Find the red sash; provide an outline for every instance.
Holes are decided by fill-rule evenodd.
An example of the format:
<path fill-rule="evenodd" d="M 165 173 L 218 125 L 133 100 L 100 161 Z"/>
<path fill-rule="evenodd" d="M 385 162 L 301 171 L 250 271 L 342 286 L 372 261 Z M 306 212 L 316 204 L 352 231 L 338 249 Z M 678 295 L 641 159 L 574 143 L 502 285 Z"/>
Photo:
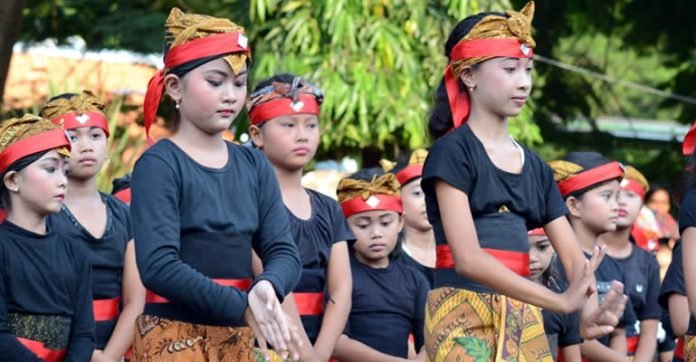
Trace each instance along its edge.
<path fill-rule="evenodd" d="M 252 282 L 250 278 L 244 279 L 211 279 L 216 283 L 222 286 L 234 287 L 243 290 L 248 290 Z M 148 290 L 146 294 L 146 303 L 169 303 L 169 300 L 163 297 L 158 295 L 153 292 Z"/>
<path fill-rule="evenodd" d="M 310 316 L 321 315 L 324 310 L 324 294 L 320 292 L 308 293 L 297 292 L 293 292 L 295 302 L 299 315 L 304 316 Z"/>
<path fill-rule="evenodd" d="M 627 351 L 629 356 L 633 356 L 635 353 L 637 349 L 639 342 L 639 336 L 630 336 L 632 337 L 627 337 L 626 344 L 627 342 Z"/>
<path fill-rule="evenodd" d="M 103 321 L 107 321 L 115 319 L 119 313 L 120 298 L 116 297 L 111 299 L 97 300 L 93 300 L 94 319 L 98 322 Z"/>
<path fill-rule="evenodd" d="M 529 263 L 529 257 L 528 253 L 486 248 L 482 249 L 490 254 L 512 271 L 521 276 L 530 276 Z M 455 267 L 454 261 L 450 249 L 448 245 L 438 245 L 436 248 L 436 269 L 451 269 Z"/>
<path fill-rule="evenodd" d="M 686 337 L 682 336 L 677 339 L 677 343 L 676 347 L 674 351 L 674 357 L 680 358 L 685 361 L 685 338 Z"/>
<path fill-rule="evenodd" d="M 18 341 L 37 356 L 47 362 L 61 362 L 66 353 L 66 350 L 53 350 L 46 348 L 42 342 L 32 340 L 19 337 L 16 337 Z"/>

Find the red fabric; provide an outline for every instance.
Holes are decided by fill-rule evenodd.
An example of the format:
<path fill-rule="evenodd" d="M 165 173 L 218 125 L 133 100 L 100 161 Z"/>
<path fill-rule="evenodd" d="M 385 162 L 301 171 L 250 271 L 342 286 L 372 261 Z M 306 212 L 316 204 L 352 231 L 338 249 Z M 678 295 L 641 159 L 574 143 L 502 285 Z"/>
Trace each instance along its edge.
<path fill-rule="evenodd" d="M 542 228 L 535 228 L 535 229 L 528 231 L 528 236 L 546 236 L 545 230 Z"/>
<path fill-rule="evenodd" d="M 60 350 L 53 350 L 46 348 L 42 342 L 32 340 L 19 337 L 16 337 L 18 341 L 37 356 L 42 359 L 46 362 L 58 362 L 62 361 L 66 353 L 66 349 Z"/>
<path fill-rule="evenodd" d="M 4 172 L 8 167 L 18 160 L 30 155 L 43 151 L 64 147 L 70 148 L 70 143 L 63 129 L 54 129 L 49 131 L 44 132 L 25 138 L 10 145 L 0 154 L 0 173 Z"/>
<path fill-rule="evenodd" d="M 685 336 L 682 336 L 677 339 L 677 343 L 676 347 L 674 351 L 674 357 L 679 358 L 680 358 L 685 361 Z"/>
<path fill-rule="evenodd" d="M 7 210 L 3 209 L 0 208 L 0 223 L 4 221 L 6 218 L 8 214 Z"/>
<path fill-rule="evenodd" d="M 320 108 L 315 97 L 307 94 L 300 94 L 299 101 L 295 104 L 291 98 L 279 98 L 254 106 L 249 114 L 251 124 L 258 125 L 268 120 L 281 116 L 299 114 L 306 114 L 319 115 Z"/>
<path fill-rule="evenodd" d="M 659 242 L 648 237 L 644 230 L 636 223 L 633 223 L 631 230 L 631 235 L 637 246 L 641 247 L 647 251 L 652 252 L 657 251 L 659 247 Z"/>
<path fill-rule="evenodd" d="M 120 200 L 127 204 L 131 204 L 131 191 L 130 187 L 125 189 L 121 190 L 114 194 L 114 198 L 115 197 Z"/>
<path fill-rule="evenodd" d="M 324 294 L 319 292 L 311 293 L 293 292 L 294 299 L 299 315 L 304 316 L 313 316 L 322 314 L 324 310 Z"/>
<path fill-rule="evenodd" d="M 646 192 L 647 191 L 643 185 L 636 181 L 631 179 L 626 178 L 622 180 L 621 184 L 621 188 L 625 190 L 631 191 L 635 193 L 640 196 L 641 199 L 644 199 Z"/>
<path fill-rule="evenodd" d="M 684 137 L 683 141 L 682 150 L 684 155 L 691 155 L 694 151 L 695 146 L 696 148 L 696 121 L 690 128 Z"/>
<path fill-rule="evenodd" d="M 395 175 L 401 186 L 403 186 L 407 183 L 415 178 L 422 176 L 423 168 L 423 164 L 412 165 L 408 166 L 402 170 L 395 174 Z"/>
<path fill-rule="evenodd" d="M 248 290 L 252 282 L 250 278 L 244 279 L 211 279 L 216 283 L 223 286 L 234 287 L 243 290 Z M 148 290 L 146 294 L 146 303 L 169 303 L 169 300 L 163 297 L 158 295 L 153 292 Z"/>
<path fill-rule="evenodd" d="M 451 63 L 463 59 L 493 56 L 494 57 L 533 58 L 533 50 L 527 47 L 517 39 L 473 39 L 459 42 L 452 50 L 450 57 L 451 62 L 446 66 L 444 78 L 454 125 L 453 128 L 457 128 L 467 121 L 470 109 L 470 102 L 468 92 L 460 90 L 458 80 L 452 72 Z"/>
<path fill-rule="evenodd" d="M 399 196 L 376 194 L 378 195 L 372 195 L 368 200 L 364 200 L 359 196 L 352 198 L 341 203 L 341 207 L 346 218 L 358 213 L 376 210 L 383 210 L 394 211 L 398 213 L 403 213 L 403 207 L 401 199 Z"/>
<path fill-rule="evenodd" d="M 164 89 L 164 83 L 165 71 L 194 60 L 206 57 L 227 54 L 244 52 L 248 53 L 252 52 L 248 46 L 248 41 L 245 35 L 239 32 L 227 32 L 196 39 L 174 47 L 168 50 L 164 59 L 165 70 L 160 70 L 150 79 L 144 102 L 144 120 L 146 131 L 147 141 L 151 144 L 155 142 L 149 135 L 150 129 L 156 117 L 156 113 L 160 103 Z"/>
<path fill-rule="evenodd" d="M 93 305 L 94 317 L 95 321 L 107 321 L 115 319 L 119 313 L 120 298 L 116 296 L 116 298 L 100 300 L 93 300 Z"/>
<path fill-rule="evenodd" d="M 627 348 L 627 352 L 629 356 L 633 356 L 637 350 L 637 349 L 639 342 L 639 336 L 632 336 L 626 338 Z"/>
<path fill-rule="evenodd" d="M 562 181 L 558 182 L 558 187 L 563 197 L 565 197 L 574 192 L 585 188 L 592 185 L 622 177 L 624 174 L 624 170 L 620 163 L 616 162 L 612 162 L 584 171 L 583 171 Z"/>
<path fill-rule="evenodd" d="M 76 112 L 71 112 L 55 117 L 51 120 L 53 123 L 59 125 L 66 130 L 84 127 L 95 127 L 100 128 L 105 131 L 107 138 L 109 135 L 108 121 L 102 113 L 98 112 L 86 112 L 78 115 Z"/>
<path fill-rule="evenodd" d="M 483 248 L 483 250 L 490 254 L 507 267 L 507 268 L 521 276 L 525 276 L 526 277 L 530 275 L 529 264 L 529 257 L 528 253 L 518 252 L 487 248 Z M 450 249 L 448 245 L 438 245 L 436 248 L 436 269 L 451 269 L 455 267 L 455 264 Z"/>

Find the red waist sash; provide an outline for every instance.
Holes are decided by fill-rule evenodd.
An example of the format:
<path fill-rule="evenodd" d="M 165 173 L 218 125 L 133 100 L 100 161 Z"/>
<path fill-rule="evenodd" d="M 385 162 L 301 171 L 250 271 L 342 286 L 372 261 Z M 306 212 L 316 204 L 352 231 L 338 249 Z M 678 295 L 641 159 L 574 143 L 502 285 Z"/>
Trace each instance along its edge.
<path fill-rule="evenodd" d="M 225 286 L 234 287 L 243 290 L 248 290 L 252 282 L 250 278 L 244 279 L 211 279 L 216 283 L 220 285 Z M 169 300 L 163 297 L 158 295 L 153 292 L 148 290 L 146 294 L 146 303 L 169 303 Z"/>
<path fill-rule="evenodd" d="M 119 310 L 120 298 L 116 297 L 111 299 L 97 300 L 93 300 L 94 319 L 98 322 L 103 321 L 107 321 L 115 319 L 119 315 Z"/>
<path fill-rule="evenodd" d="M 293 292 L 295 302 L 299 315 L 304 316 L 308 316 L 321 315 L 324 310 L 324 294 L 320 292 L 309 293 L 297 292 Z"/>
<path fill-rule="evenodd" d="M 37 356 L 47 362 L 61 362 L 66 353 L 66 350 L 54 350 L 46 348 L 42 342 L 32 340 L 19 337 L 16 337 L 18 341 Z"/>
<path fill-rule="evenodd" d="M 529 255 L 525 252 L 518 252 L 487 248 L 482 249 L 503 263 L 508 268 L 519 275 L 526 277 L 530 275 L 529 264 Z M 438 245 L 436 248 L 436 269 L 451 269 L 455 267 L 454 261 L 450 249 L 448 245 Z"/>

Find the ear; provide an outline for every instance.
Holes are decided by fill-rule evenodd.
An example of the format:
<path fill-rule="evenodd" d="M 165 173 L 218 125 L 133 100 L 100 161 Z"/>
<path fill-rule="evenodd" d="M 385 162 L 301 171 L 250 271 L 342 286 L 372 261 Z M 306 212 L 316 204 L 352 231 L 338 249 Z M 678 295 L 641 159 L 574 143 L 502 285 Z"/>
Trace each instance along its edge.
<path fill-rule="evenodd" d="M 574 196 L 571 196 L 566 199 L 566 204 L 569 210 L 570 215 L 577 218 L 580 218 L 582 206 L 582 201 Z"/>
<path fill-rule="evenodd" d="M 250 125 L 248 130 L 251 139 L 254 144 L 255 145 L 260 149 L 262 149 L 264 144 L 263 132 L 259 126 L 257 125 Z"/>
<path fill-rule="evenodd" d="M 16 171 L 9 171 L 4 175 L 3 179 L 3 183 L 5 187 L 5 188 L 11 192 L 15 191 L 19 189 L 19 185 L 17 180 L 18 178 L 18 172 Z"/>
<path fill-rule="evenodd" d="M 399 233 L 401 233 L 405 224 L 405 212 L 399 216 Z"/>
<path fill-rule="evenodd" d="M 178 76 L 173 74 L 167 74 L 164 80 L 165 90 L 168 95 L 176 102 L 182 101 L 181 100 L 183 92 L 183 83 L 182 79 Z"/>
<path fill-rule="evenodd" d="M 466 87 L 470 89 L 476 87 L 476 82 L 474 69 L 470 66 L 465 66 L 459 78 Z"/>

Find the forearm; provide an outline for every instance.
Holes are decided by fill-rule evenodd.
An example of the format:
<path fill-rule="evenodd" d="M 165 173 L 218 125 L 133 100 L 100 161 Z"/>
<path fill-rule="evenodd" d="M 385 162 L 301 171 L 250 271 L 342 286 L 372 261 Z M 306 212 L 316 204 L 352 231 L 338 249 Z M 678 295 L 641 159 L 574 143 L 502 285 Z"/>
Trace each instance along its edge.
<path fill-rule="evenodd" d="M 301 318 L 298 312 L 293 293 L 290 293 L 281 306 L 285 313 L 290 319 L 292 324 L 296 326 L 302 342 L 302 346 L 299 351 L 300 355 L 300 360 L 304 362 L 309 361 L 316 361 L 317 357 L 305 330 L 304 330 Z"/>
<path fill-rule="evenodd" d="M 654 319 L 647 320 L 640 321 L 640 331 L 639 342 L 633 361 L 638 362 L 652 362 L 657 346 L 657 334 L 658 320 Z"/>
<path fill-rule="evenodd" d="M 689 227 L 684 230 L 684 234 L 682 236 L 682 259 L 684 271 L 684 280 L 688 299 L 689 309 L 691 316 L 696 316 L 696 263 L 692 263 L 696 258 L 696 227 Z"/>
<path fill-rule="evenodd" d="M 611 349 L 615 351 L 624 356 L 628 355 L 627 354 L 627 345 L 625 329 L 619 328 L 614 331 L 611 336 L 609 344 Z"/>
<path fill-rule="evenodd" d="M 333 301 L 328 301 L 324 314 L 320 331 L 314 346 L 317 353 L 322 360 L 328 360 L 332 353 L 340 336 L 341 336 L 351 309 L 351 292 L 350 288 L 336 288 L 338 289 L 330 294 Z"/>
<path fill-rule="evenodd" d="M 506 296 L 546 309 L 556 312 L 565 313 L 569 313 L 559 302 L 559 295 L 541 285 L 535 283 L 518 275 L 510 270 L 495 258 L 478 247 L 478 250 L 470 252 L 464 260 L 455 260 L 457 267 L 457 273 L 461 276 L 481 283 L 493 289 Z"/>
<path fill-rule="evenodd" d="M 580 348 L 580 344 L 575 344 L 577 345 L 572 345 L 564 347 L 559 347 L 559 355 L 561 355 L 564 362 L 581 362 L 582 360 Z"/>
<path fill-rule="evenodd" d="M 687 332 L 691 315 L 690 316 L 688 301 L 685 296 L 678 294 L 673 294 L 669 296 L 668 303 L 668 310 L 672 329 L 676 336 L 683 336 Z"/>
<path fill-rule="evenodd" d="M 602 344 L 596 340 L 590 340 L 582 343 L 580 347 L 582 357 L 586 359 L 590 360 L 594 362 L 607 362 L 626 361 L 627 359 L 625 352 L 622 354 Z"/>
<path fill-rule="evenodd" d="M 112 359 L 120 360 L 123 356 L 133 344 L 135 323 L 137 317 L 143 312 L 143 307 L 141 303 L 136 304 L 124 305 L 112 334 L 106 346 L 103 351 L 105 355 Z"/>
<path fill-rule="evenodd" d="M 333 357 L 343 362 L 364 362 L 368 361 L 373 362 L 400 362 L 405 361 L 405 359 L 392 356 L 379 352 L 360 342 L 352 339 L 345 335 L 340 335 L 333 354 Z"/>

